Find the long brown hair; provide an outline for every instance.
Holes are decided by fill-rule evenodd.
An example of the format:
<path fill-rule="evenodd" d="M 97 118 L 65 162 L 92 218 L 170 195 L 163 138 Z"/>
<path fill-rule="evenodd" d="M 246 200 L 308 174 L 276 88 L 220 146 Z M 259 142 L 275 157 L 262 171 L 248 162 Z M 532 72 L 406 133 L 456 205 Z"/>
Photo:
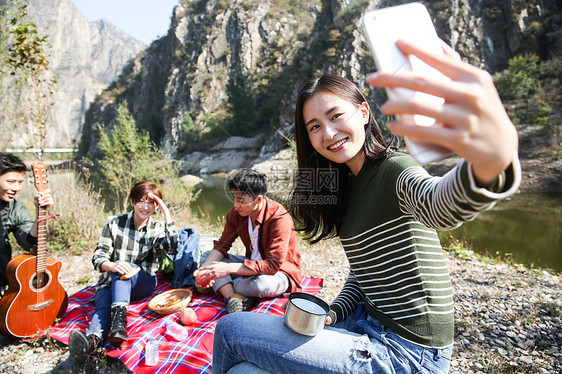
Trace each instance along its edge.
<path fill-rule="evenodd" d="M 358 106 L 367 101 L 363 95 L 353 83 L 340 76 L 326 74 L 311 79 L 304 84 L 297 97 L 295 115 L 295 136 L 297 151 L 298 170 L 295 179 L 291 201 L 291 212 L 299 225 L 298 229 L 304 232 L 307 238 L 314 243 L 322 239 L 337 236 L 339 232 L 345 210 L 348 186 L 349 168 L 344 164 L 334 163 L 316 152 L 310 141 L 305 125 L 303 113 L 303 108 L 306 101 L 319 92 L 326 92 L 337 96 Z M 388 146 L 371 111 L 369 111 L 369 120 L 365 128 L 366 136 L 363 149 L 367 158 L 372 160 L 388 157 Z M 317 181 L 327 178 L 336 178 L 335 185 L 318 185 Z M 321 175 L 323 173 L 332 175 Z"/>

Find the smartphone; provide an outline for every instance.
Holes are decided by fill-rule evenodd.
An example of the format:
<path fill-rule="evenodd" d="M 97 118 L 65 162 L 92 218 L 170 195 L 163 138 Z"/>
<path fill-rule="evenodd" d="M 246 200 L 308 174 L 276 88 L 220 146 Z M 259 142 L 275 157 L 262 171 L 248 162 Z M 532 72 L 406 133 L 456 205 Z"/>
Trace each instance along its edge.
<path fill-rule="evenodd" d="M 426 50 L 443 54 L 443 50 L 427 9 L 423 4 L 415 2 L 396 6 L 368 11 L 362 16 L 362 22 L 373 57 L 378 70 L 388 72 L 412 71 L 418 74 L 437 79 L 449 81 L 450 79 L 415 56 L 406 57 L 397 47 L 395 42 L 400 38 L 417 43 Z M 438 160 L 450 154 L 449 150 L 441 146 L 428 143 L 414 142 L 406 137 L 405 141 L 409 152 L 416 160 L 422 164 Z M 389 98 L 413 98 L 430 103 L 443 104 L 445 99 L 424 93 L 398 87 L 385 89 Z M 441 126 L 434 118 L 418 115 L 401 115 L 398 120 L 422 126 Z"/>

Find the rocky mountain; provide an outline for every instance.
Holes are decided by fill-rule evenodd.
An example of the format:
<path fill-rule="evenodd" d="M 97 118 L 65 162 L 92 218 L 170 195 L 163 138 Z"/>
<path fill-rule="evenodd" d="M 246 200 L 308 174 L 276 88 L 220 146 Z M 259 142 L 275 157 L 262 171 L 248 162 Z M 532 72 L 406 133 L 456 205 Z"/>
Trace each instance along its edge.
<path fill-rule="evenodd" d="M 55 100 L 55 109 L 52 122 L 54 126 L 50 138 L 50 146 L 65 147 L 73 145 L 81 136 L 85 113 L 93 99 L 114 80 L 118 78 L 125 64 L 146 47 L 146 45 L 127 34 L 106 20 L 88 22 L 70 0 L 29 0 L 28 18 L 36 24 L 39 34 L 48 35 L 47 39 L 51 45 L 50 54 L 50 69 L 58 78 Z"/>
<path fill-rule="evenodd" d="M 95 156 L 97 136 L 95 122 L 111 124 L 118 101 L 127 100 L 130 110 L 140 127 L 145 128 L 171 157 L 184 160 L 184 173 L 219 172 L 265 160 L 286 146 L 286 137 L 290 135 L 293 118 L 293 104 L 299 85 L 316 72 L 330 72 L 344 75 L 361 86 L 375 109 L 384 100 L 384 93 L 367 88 L 363 83 L 366 73 L 375 70 L 360 23 L 363 10 L 403 3 L 407 1 L 361 0 L 316 0 L 284 2 L 269 0 L 181 0 L 175 9 L 168 35 L 154 43 L 126 67 L 120 79 L 100 96 L 88 110 L 80 147 L 81 154 Z M 453 46 L 464 59 L 493 73 L 504 68 L 511 57 L 526 53 L 534 53 L 545 59 L 562 56 L 562 20 L 560 3 L 554 0 L 534 1 L 488 0 L 441 0 L 424 2 L 430 11 L 440 37 Z M 241 116 L 250 113 L 246 138 L 255 135 L 249 143 L 235 136 L 241 135 L 230 126 L 232 114 L 237 111 Z M 245 93 L 252 97 L 246 107 L 236 107 L 236 103 Z M 218 140 L 232 137 L 227 147 L 212 148 Z M 238 90 L 231 88 L 238 81 Z"/>

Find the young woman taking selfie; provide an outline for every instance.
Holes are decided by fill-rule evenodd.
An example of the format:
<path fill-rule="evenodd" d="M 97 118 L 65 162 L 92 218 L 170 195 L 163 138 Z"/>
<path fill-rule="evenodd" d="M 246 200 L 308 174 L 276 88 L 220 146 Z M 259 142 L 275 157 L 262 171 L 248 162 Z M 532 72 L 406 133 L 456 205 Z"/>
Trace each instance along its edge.
<path fill-rule="evenodd" d="M 313 78 L 302 87 L 296 102 L 295 129 L 299 170 L 315 180 L 321 173 L 337 171 L 336 188 L 309 189 L 295 187 L 293 213 L 307 237 L 313 241 L 339 236 L 350 264 L 350 274 L 343 288 L 331 305 L 326 321 L 327 327 L 314 337 L 300 335 L 283 326 L 282 317 L 252 313 L 229 315 L 220 320 L 216 329 L 213 362 L 213 373 L 259 372 L 289 373 L 448 373 L 454 334 L 453 294 L 446 261 L 436 231 L 452 229 L 493 206 L 495 202 L 514 193 L 520 182 L 520 167 L 517 154 L 518 140 L 516 130 L 506 113 L 489 74 L 461 61 L 455 52 L 443 44 L 444 56 L 436 56 L 404 41 L 398 41 L 398 47 L 407 55 L 415 55 L 450 78 L 450 82 L 435 81 L 410 73 L 379 72 L 368 76 L 367 83 L 379 87 L 403 87 L 445 98 L 443 105 L 429 105 L 413 100 L 389 100 L 380 109 L 387 115 L 418 114 L 435 118 L 442 125 L 431 127 L 415 126 L 398 121 L 389 124 L 390 130 L 409 139 L 443 146 L 464 159 L 443 177 L 432 177 L 408 154 L 394 151 L 388 147 L 365 99 L 357 87 L 345 78 L 328 75 Z M 318 196 L 335 195 L 334 204 L 317 204 Z"/>

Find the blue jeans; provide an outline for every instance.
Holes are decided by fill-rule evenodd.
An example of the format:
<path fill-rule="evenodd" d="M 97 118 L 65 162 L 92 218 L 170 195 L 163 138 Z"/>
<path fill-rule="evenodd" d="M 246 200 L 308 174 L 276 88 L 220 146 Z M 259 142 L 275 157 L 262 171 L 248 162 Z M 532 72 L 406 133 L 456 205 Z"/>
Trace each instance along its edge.
<path fill-rule="evenodd" d="M 452 346 L 442 349 L 426 348 L 407 341 L 392 332 L 379 322 L 367 314 L 361 303 L 350 317 L 332 327 L 327 327 L 315 337 L 304 336 L 293 332 L 283 325 L 282 317 L 256 313 L 236 313 L 224 316 L 217 324 L 215 332 L 212 369 L 214 374 L 229 373 L 369 373 L 404 373 L 443 374 L 448 372 L 451 358 Z"/>
<path fill-rule="evenodd" d="M 121 273 L 111 273 L 112 284 L 111 288 L 103 288 L 98 290 L 95 295 L 95 310 L 87 330 L 87 335 L 94 334 L 100 337 L 104 342 L 107 337 L 111 324 L 111 308 L 114 306 L 127 306 L 131 300 L 136 300 L 147 297 L 154 291 L 157 284 L 157 278 L 148 274 L 144 270 L 140 270 L 138 273 L 129 279 L 123 280 L 120 279 Z"/>

